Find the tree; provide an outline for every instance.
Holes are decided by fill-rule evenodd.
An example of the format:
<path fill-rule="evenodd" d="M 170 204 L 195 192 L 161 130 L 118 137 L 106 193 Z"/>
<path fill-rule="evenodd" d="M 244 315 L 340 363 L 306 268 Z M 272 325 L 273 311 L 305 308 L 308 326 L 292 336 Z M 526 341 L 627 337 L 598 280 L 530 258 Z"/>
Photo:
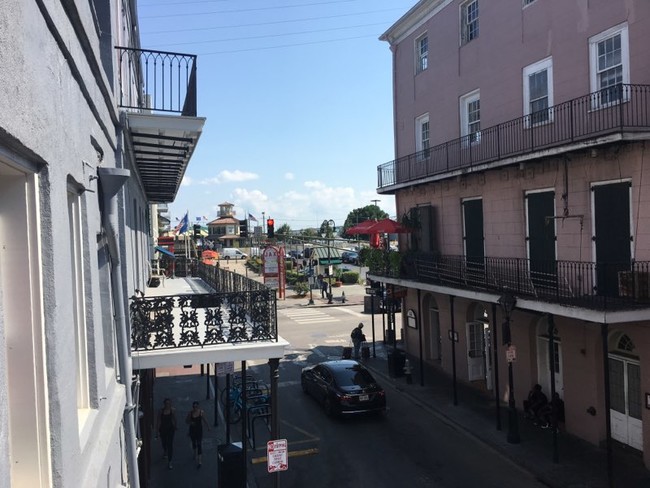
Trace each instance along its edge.
<path fill-rule="evenodd" d="M 325 220 L 321 225 L 319 231 L 320 236 L 324 236 L 326 238 L 334 238 L 335 236 L 340 234 L 340 229 L 335 229 L 330 225 L 329 221 Z"/>
<path fill-rule="evenodd" d="M 285 239 L 291 235 L 291 230 L 290 226 L 286 223 L 283 224 L 283 225 L 278 228 L 280 229 L 275 230 L 275 234 Z"/>
<path fill-rule="evenodd" d="M 369 220 L 379 220 L 390 217 L 387 213 L 382 210 L 376 205 L 368 205 L 364 207 L 352 210 L 348 215 L 342 228 L 342 235 L 346 235 L 347 229 L 360 223 Z M 360 236 L 364 238 L 368 236 Z"/>

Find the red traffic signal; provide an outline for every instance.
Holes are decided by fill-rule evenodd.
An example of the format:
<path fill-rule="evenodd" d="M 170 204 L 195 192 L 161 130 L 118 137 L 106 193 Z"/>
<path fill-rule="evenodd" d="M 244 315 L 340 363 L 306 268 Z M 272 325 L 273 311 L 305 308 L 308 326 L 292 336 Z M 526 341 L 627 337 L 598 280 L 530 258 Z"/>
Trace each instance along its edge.
<path fill-rule="evenodd" d="M 269 218 L 268 220 L 267 218 L 267 237 L 270 238 L 274 238 L 274 219 Z"/>

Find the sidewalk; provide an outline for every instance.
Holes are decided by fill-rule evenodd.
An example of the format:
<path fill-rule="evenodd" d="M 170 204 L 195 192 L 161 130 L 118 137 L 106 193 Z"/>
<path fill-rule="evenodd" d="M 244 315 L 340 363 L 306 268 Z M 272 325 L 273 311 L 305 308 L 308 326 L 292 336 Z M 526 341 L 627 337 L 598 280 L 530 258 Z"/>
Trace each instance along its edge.
<path fill-rule="evenodd" d="M 457 405 L 453 405 L 453 386 L 451 378 L 440 372 L 425 371 L 425 386 L 421 386 L 417 364 L 413 364 L 413 383 L 408 385 L 404 376 L 396 378 L 389 375 L 387 352 L 382 345 L 377 345 L 377 357 L 366 360 L 365 364 L 376 376 L 380 383 L 390 384 L 424 410 L 485 444 L 530 472 L 548 486 L 558 488 L 606 488 L 610 486 L 608 482 L 606 451 L 564 432 L 557 433 L 558 463 L 553 463 L 553 429 L 541 429 L 519 415 L 519 429 L 521 440 L 519 444 L 507 443 L 508 419 L 507 405 L 501 405 L 501 431 L 497 430 L 495 399 L 460 382 L 457 383 Z M 644 468 L 640 451 L 618 444 L 613 450 L 613 488 L 637 488 L 650 487 L 650 472 Z"/>

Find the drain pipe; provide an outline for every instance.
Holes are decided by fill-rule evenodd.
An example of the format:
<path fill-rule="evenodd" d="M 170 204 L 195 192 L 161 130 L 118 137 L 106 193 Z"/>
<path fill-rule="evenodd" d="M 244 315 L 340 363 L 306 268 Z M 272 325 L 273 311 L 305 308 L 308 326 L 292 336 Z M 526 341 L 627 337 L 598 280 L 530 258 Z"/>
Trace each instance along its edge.
<path fill-rule="evenodd" d="M 124 294 L 123 285 L 120 272 L 120 257 L 118 241 L 117 220 L 117 195 L 130 175 L 130 170 L 119 168 L 98 168 L 98 173 L 102 198 L 103 209 L 101 213 L 103 229 L 107 240 L 111 266 L 111 285 L 114 299 L 117 347 L 120 372 L 120 383 L 125 386 L 126 402 L 123 418 L 125 432 L 127 461 L 129 472 L 130 484 L 131 488 L 139 488 L 139 478 L 136 443 L 135 418 L 135 406 L 133 402 L 132 381 L 132 366 L 125 313 Z"/>

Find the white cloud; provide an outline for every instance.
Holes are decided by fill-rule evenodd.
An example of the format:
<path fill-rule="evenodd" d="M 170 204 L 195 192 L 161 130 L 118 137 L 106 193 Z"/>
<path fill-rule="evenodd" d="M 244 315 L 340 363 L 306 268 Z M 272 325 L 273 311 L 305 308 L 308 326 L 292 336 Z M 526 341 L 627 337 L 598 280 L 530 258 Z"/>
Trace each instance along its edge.
<path fill-rule="evenodd" d="M 193 184 L 193 181 L 191 177 L 186 175 L 184 175 L 182 180 L 181 182 L 181 186 L 189 186 Z"/>
<path fill-rule="evenodd" d="M 201 180 L 201 184 L 209 185 L 213 184 L 232 183 L 236 183 L 255 180 L 259 179 L 259 175 L 256 173 L 237 170 L 232 171 L 228 170 L 223 170 L 217 174 L 217 176 L 212 177 Z"/>
<path fill-rule="evenodd" d="M 284 176 L 285 179 L 291 181 L 295 179 L 295 177 L 294 173 L 290 172 L 286 172 Z"/>

